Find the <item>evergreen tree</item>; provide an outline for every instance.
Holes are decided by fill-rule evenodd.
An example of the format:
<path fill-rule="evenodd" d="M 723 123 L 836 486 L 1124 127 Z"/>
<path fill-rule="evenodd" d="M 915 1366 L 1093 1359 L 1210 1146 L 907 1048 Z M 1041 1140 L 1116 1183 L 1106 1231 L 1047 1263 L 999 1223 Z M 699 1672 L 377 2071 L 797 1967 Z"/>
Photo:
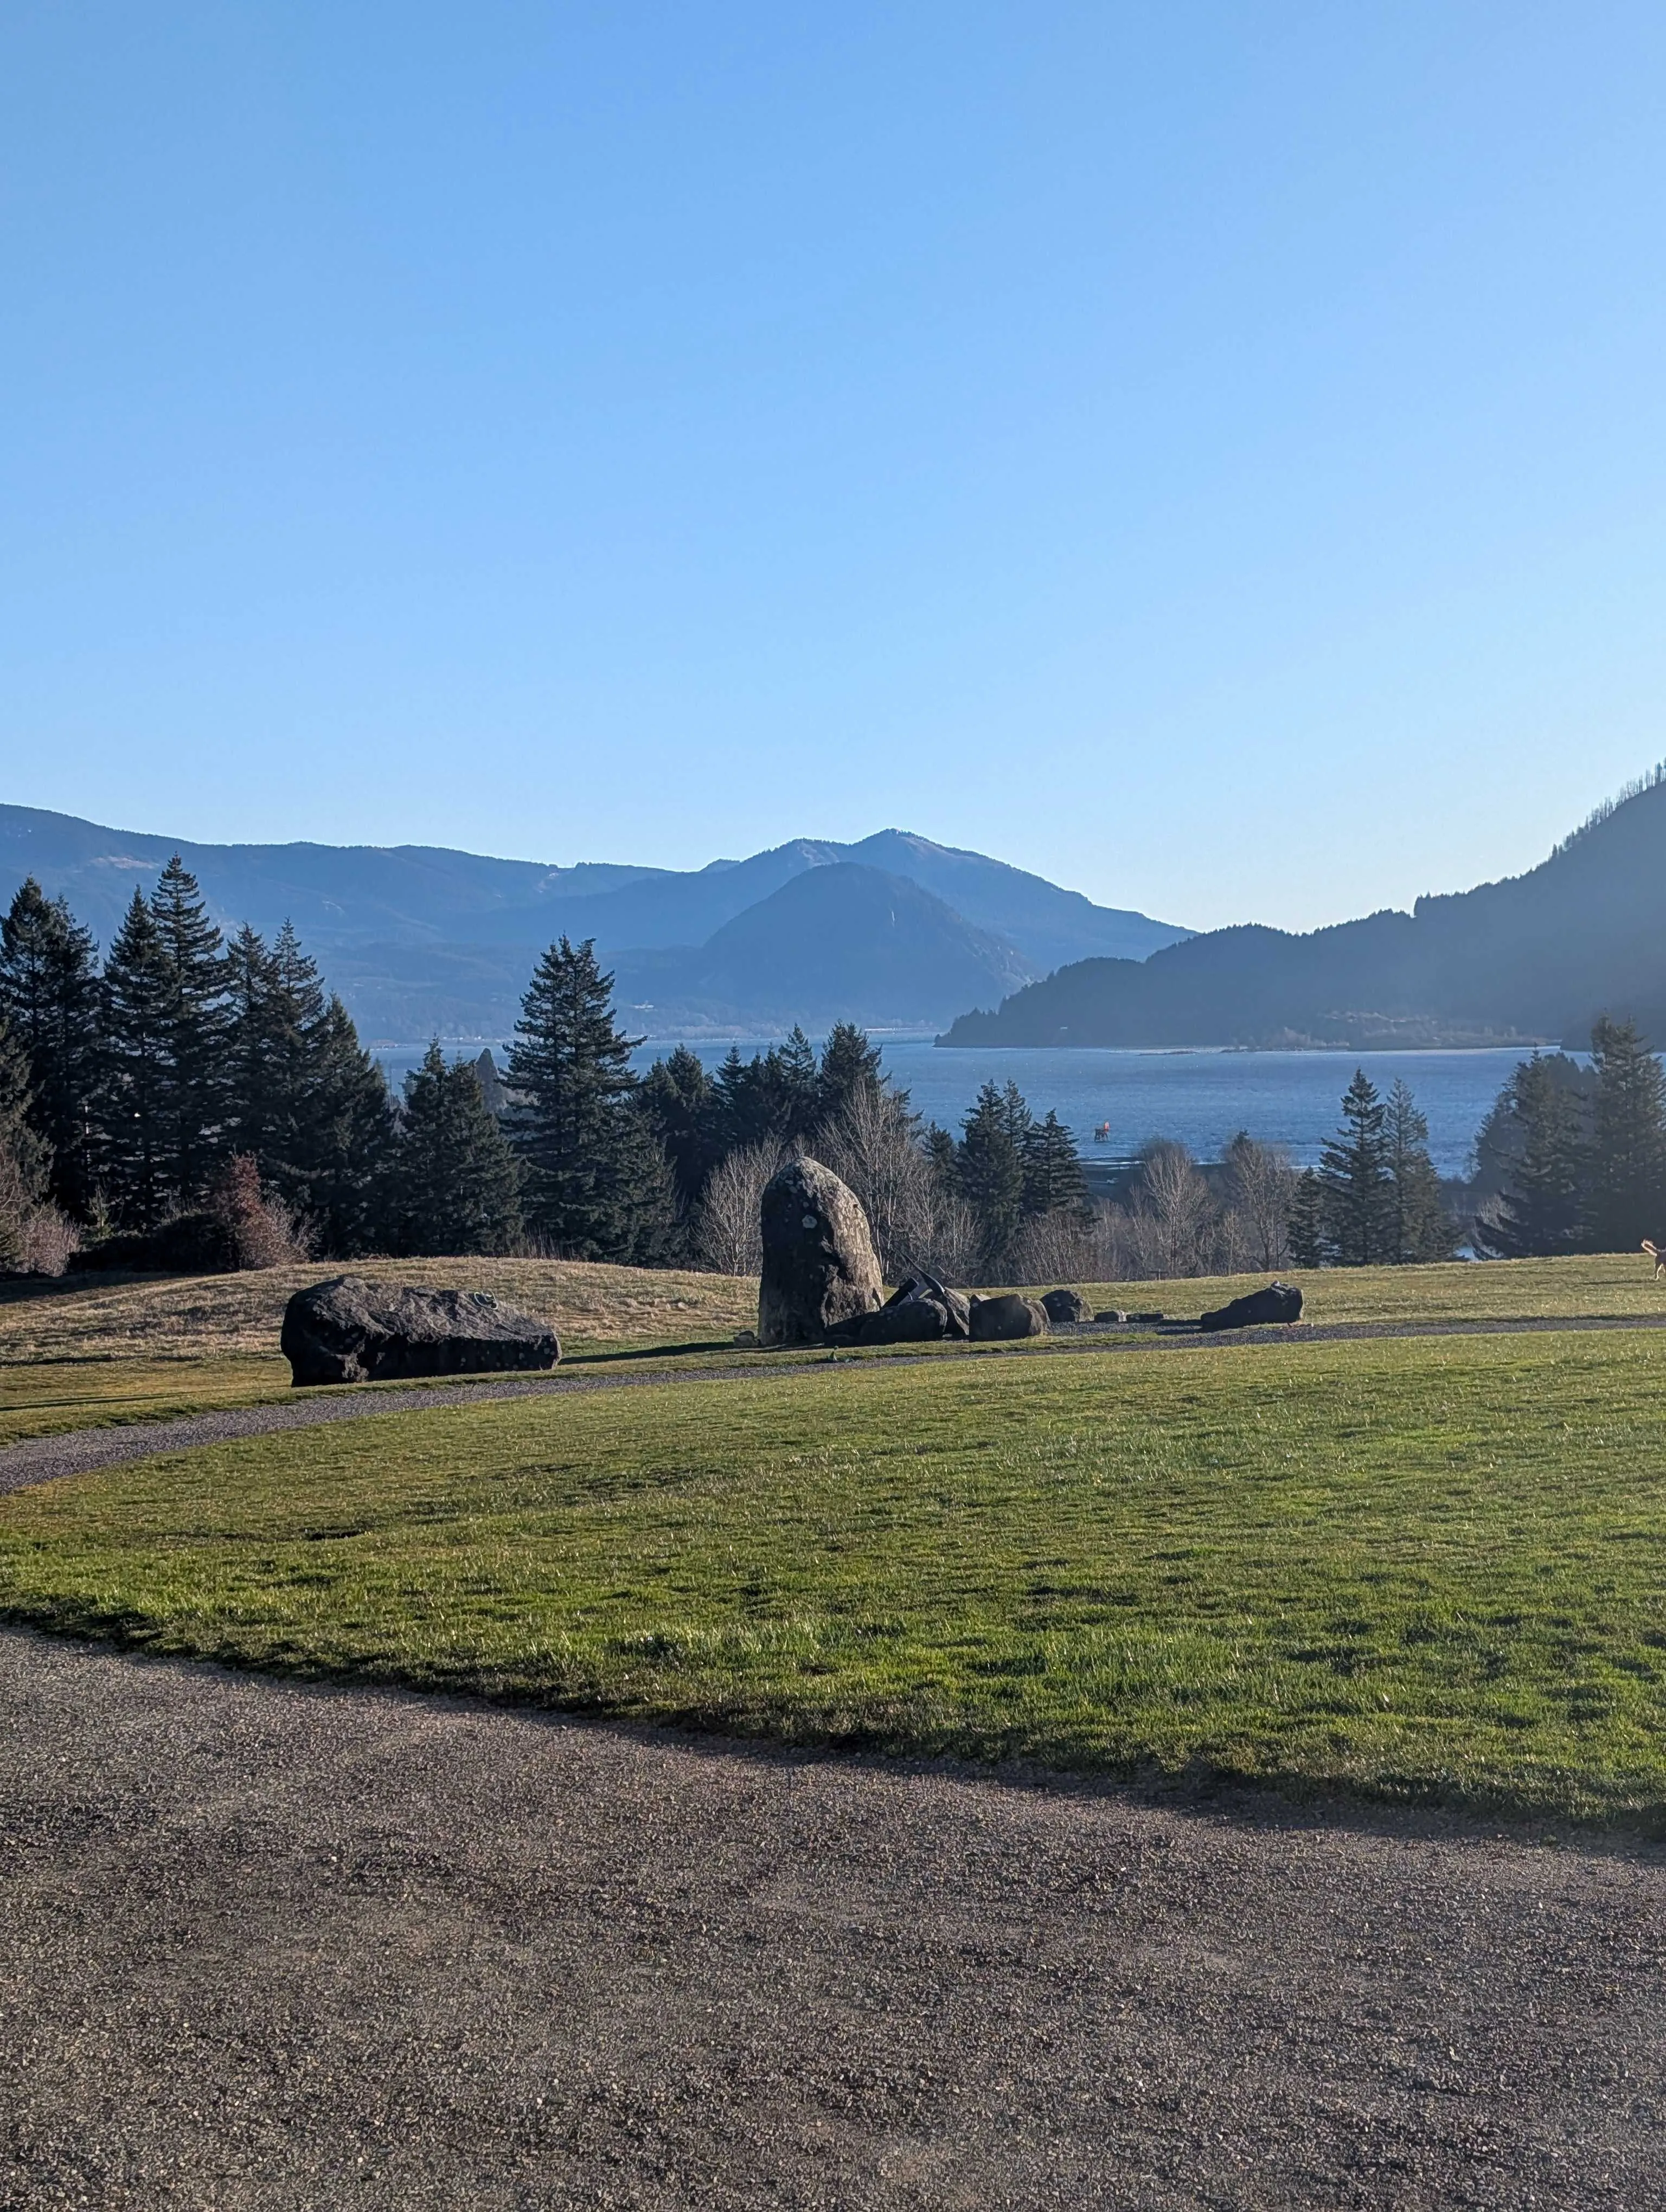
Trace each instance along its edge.
<path fill-rule="evenodd" d="M 223 1085 L 228 972 L 222 933 L 209 917 L 196 880 L 176 854 L 163 870 L 150 900 L 151 914 L 165 981 L 159 1097 L 165 1172 L 173 1206 L 183 1210 L 199 1203 L 214 1173 L 226 1103 Z"/>
<path fill-rule="evenodd" d="M 175 1210 L 170 1166 L 167 1060 L 171 977 L 154 915 L 137 887 L 106 960 L 103 985 L 106 1044 L 99 1117 L 100 1163 L 112 1212 L 121 1228 L 143 1232 L 155 1228 Z"/>
<path fill-rule="evenodd" d="M 998 1273 L 1006 1260 L 1024 1213 L 1025 1177 L 1025 1149 L 1032 1126 L 1031 1118 L 1015 1083 L 1000 1087 L 992 1079 L 985 1081 L 963 1123 L 963 1135 L 957 1156 L 958 1179 L 978 1228 L 980 1267 L 987 1279 Z"/>
<path fill-rule="evenodd" d="M 1390 1188 L 1385 1109 L 1374 1087 L 1360 1068 L 1341 1101 L 1342 1127 L 1323 1149 L 1318 1178 L 1322 1189 L 1326 1238 L 1340 1265 L 1371 1265 L 1391 1258 Z"/>
<path fill-rule="evenodd" d="M 380 1066 L 364 1048 L 340 1000 L 329 994 L 287 921 L 270 949 L 251 927 L 240 930 L 227 952 L 228 989 L 222 1075 L 225 1146 L 255 1160 L 262 1181 L 289 1213 L 304 1220 L 325 1250 L 344 1257 L 371 1250 L 396 1230 L 397 1200 L 390 1186 L 395 1163 L 392 1107 Z"/>
<path fill-rule="evenodd" d="M 397 1230 L 400 1249 L 415 1254 L 453 1255 L 498 1254 L 513 1249 L 521 1229 L 516 1164 L 502 1129 L 486 1105 L 474 1067 L 464 1060 L 449 1066 L 436 1038 L 408 1085 L 397 1173 Z"/>
<path fill-rule="evenodd" d="M 958 1152 L 952 1133 L 933 1121 L 927 1125 L 921 1139 L 921 1148 L 931 1165 L 934 1178 L 944 1190 L 958 1189 Z"/>
<path fill-rule="evenodd" d="M 226 1030 L 223 1068 L 225 1085 L 225 1133 L 230 1156 L 252 1158 L 258 1171 L 270 1177 L 277 1146 L 274 1136 L 283 1117 L 282 1085 L 274 1048 L 276 980 L 272 956 L 260 935 L 246 923 L 227 947 Z"/>
<path fill-rule="evenodd" d="M 1288 1218 L 1287 1246 L 1291 1265 L 1298 1268 L 1317 1268 L 1327 1258 L 1324 1229 L 1324 1189 L 1315 1170 L 1309 1167 L 1296 1178 Z"/>
<path fill-rule="evenodd" d="M 1488 1124 L 1501 1120 L 1510 1133 L 1499 1133 L 1498 1148 L 1508 1161 L 1503 1178 L 1501 1212 L 1477 1231 L 1487 1248 L 1505 1258 L 1551 1255 L 1578 1249 L 1583 1223 L 1586 1150 L 1581 1092 L 1564 1078 L 1556 1063 L 1566 1056 L 1536 1054 L 1517 1066 Z"/>
<path fill-rule="evenodd" d="M 641 1082 L 636 1096 L 638 1108 L 663 1151 L 672 1169 L 678 1206 L 685 1217 L 690 1212 L 710 1172 L 723 1154 L 723 1112 L 719 1093 L 699 1056 L 686 1045 L 678 1045 L 666 1059 L 655 1061 Z"/>
<path fill-rule="evenodd" d="M 1666 1081 L 1659 1063 L 1632 1022 L 1615 1023 L 1605 1016 L 1595 1024 L 1591 1043 L 1596 1080 L 1592 1105 L 1592 1139 L 1586 1194 L 1584 1232 L 1588 1249 L 1597 1251 L 1633 1251 L 1643 1237 L 1657 1237 L 1666 1227 Z"/>
<path fill-rule="evenodd" d="M 1033 1123 L 1025 1133 L 1021 1146 L 1024 1177 L 1022 1211 L 1026 1218 L 1064 1212 L 1085 1213 L 1087 1204 L 1086 1184 L 1073 1137 L 1052 1109 L 1040 1121 Z"/>
<path fill-rule="evenodd" d="M 93 1210 L 94 1184 L 94 1128 L 100 1070 L 100 993 L 93 936 L 77 924 L 63 900 L 48 901 L 32 876 L 21 885 L 0 927 L 0 1012 L 27 1062 L 31 1125 L 46 1146 L 50 1194 L 72 1217 L 85 1221 Z"/>
<path fill-rule="evenodd" d="M 1387 1174 L 1385 1259 L 1403 1265 L 1451 1259 L 1455 1242 L 1442 1200 L 1439 1178 L 1428 1152 L 1428 1124 L 1403 1079 L 1395 1079 L 1385 1108 L 1384 1132 Z"/>
<path fill-rule="evenodd" d="M 715 1118 L 722 1153 L 761 1146 L 787 1146 L 808 1138 L 820 1119 L 820 1092 L 814 1051 L 801 1028 L 796 1027 L 787 1042 L 745 1062 L 733 1047 L 719 1070 L 714 1086 L 717 1097 Z"/>
<path fill-rule="evenodd" d="M 784 1144 L 807 1138 L 819 1121 L 821 1100 L 817 1058 L 810 1041 L 801 1026 L 796 1024 L 786 1042 L 766 1055 L 766 1091 L 769 1100 L 773 1131 Z"/>
<path fill-rule="evenodd" d="M 339 998 L 331 994 L 317 1020 L 303 1031 L 305 1088 L 295 1119 L 296 1157 L 272 1180 L 284 1202 L 302 1216 L 326 1250 L 346 1257 L 374 1250 L 382 1243 L 386 1226 L 387 1188 L 393 1163 L 394 1124 L 392 1107 L 382 1067 L 361 1044 L 355 1026 Z"/>
<path fill-rule="evenodd" d="M 751 1146 L 763 1140 L 764 1116 L 757 1095 L 763 1061 L 757 1055 L 750 1064 L 744 1060 L 737 1046 L 732 1045 L 720 1066 L 714 1079 L 714 1137 L 720 1156 Z"/>
<path fill-rule="evenodd" d="M 854 1094 L 864 1086 L 877 1085 L 882 1081 L 882 1053 L 854 1022 L 835 1023 L 824 1042 L 817 1076 L 817 1099 L 814 1121 L 822 1126 L 836 1122 L 844 1115 Z"/>
<path fill-rule="evenodd" d="M 305 1211 L 311 1203 L 311 1182 L 334 1155 L 340 1139 L 334 1125 L 344 1077 L 350 1094 L 375 1097 L 379 1114 L 386 1119 L 381 1079 L 368 1084 L 363 1067 L 353 1065 L 350 1050 L 331 1087 L 324 1083 L 330 1054 L 341 1053 L 344 1042 L 318 971 L 286 921 L 270 951 L 255 931 L 245 926 L 228 948 L 228 993 L 225 1060 L 227 1140 L 232 1150 L 254 1156 L 264 1182 L 292 1208 Z"/>
<path fill-rule="evenodd" d="M 30 1229 L 40 1203 L 48 1192 L 49 1148 L 33 1125 L 28 1057 L 0 1016 L 0 1269 L 21 1268 L 30 1264 Z"/>
<path fill-rule="evenodd" d="M 634 1042 L 617 1028 L 611 1004 L 612 979 L 598 964 L 592 939 L 575 947 L 565 936 L 542 957 L 526 993 L 510 1057 L 508 1081 L 518 1100 L 511 1131 L 523 1165 L 523 1202 L 530 1227 L 559 1250 L 577 1258 L 629 1261 L 658 1256 L 670 1235 L 671 1180 L 663 1154 L 632 1101 L 636 1085 L 628 1063 Z"/>

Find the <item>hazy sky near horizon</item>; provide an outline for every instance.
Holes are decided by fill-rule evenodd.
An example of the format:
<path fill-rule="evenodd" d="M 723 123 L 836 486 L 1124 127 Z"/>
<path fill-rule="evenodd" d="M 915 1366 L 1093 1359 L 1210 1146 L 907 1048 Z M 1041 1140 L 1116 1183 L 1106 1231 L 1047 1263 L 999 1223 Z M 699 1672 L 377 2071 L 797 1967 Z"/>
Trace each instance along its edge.
<path fill-rule="evenodd" d="M 1666 10 L 1640 4 L 1072 5 L 567 4 L 11 1 L 0 34 L 0 798 L 188 838 L 445 843 L 532 858 L 696 865 L 806 835 L 850 839 L 890 824 L 999 854 L 1091 894 L 1200 927 L 1248 918 L 1304 927 L 1530 866 L 1602 796 L 1666 751 Z"/>

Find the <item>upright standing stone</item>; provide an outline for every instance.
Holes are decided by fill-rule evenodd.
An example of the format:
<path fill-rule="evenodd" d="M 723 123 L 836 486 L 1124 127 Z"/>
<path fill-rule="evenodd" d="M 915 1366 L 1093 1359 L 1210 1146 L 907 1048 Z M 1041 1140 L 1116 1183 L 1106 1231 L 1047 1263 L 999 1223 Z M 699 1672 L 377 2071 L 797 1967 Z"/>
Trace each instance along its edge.
<path fill-rule="evenodd" d="M 801 1157 L 788 1161 L 764 1188 L 761 1206 L 763 1260 L 759 1296 L 758 1341 L 765 1346 L 821 1343 L 830 1328 L 879 1308 L 884 1299 L 881 1277 L 866 1216 L 857 1197 L 836 1175 L 817 1161 Z"/>

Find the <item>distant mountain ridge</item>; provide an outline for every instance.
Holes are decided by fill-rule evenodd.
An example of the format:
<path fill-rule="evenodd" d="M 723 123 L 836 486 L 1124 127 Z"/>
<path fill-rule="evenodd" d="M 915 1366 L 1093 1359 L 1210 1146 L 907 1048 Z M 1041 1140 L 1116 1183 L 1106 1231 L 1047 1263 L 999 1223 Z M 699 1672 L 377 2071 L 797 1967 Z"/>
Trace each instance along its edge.
<path fill-rule="evenodd" d="M 592 937 L 617 974 L 618 996 L 631 1024 L 658 1036 L 703 1028 L 764 1030 L 850 1018 L 878 1026 L 938 1026 L 970 1002 L 991 1004 L 1064 962 L 1103 954 L 1137 960 L 1188 933 L 1130 910 L 1108 908 L 1005 863 L 891 829 L 854 844 L 805 839 L 689 872 L 601 862 L 561 867 L 423 847 L 210 845 L 108 828 L 66 815 L 0 805 L 0 896 L 32 872 L 108 943 L 137 884 L 146 889 L 176 850 L 198 877 L 222 927 L 249 921 L 267 934 L 290 919 L 370 1040 L 410 1042 L 429 1035 L 490 1038 L 508 1033 L 536 957 L 556 936 Z"/>
<path fill-rule="evenodd" d="M 1411 913 L 1387 911 L 1300 936 L 1251 925 L 1196 935 L 1140 961 L 1090 957 L 1020 988 L 995 1012 L 963 1014 L 939 1041 L 949 1045 L 1166 1047 L 1318 1043 L 1353 1047 L 1558 1041 L 1583 1045 L 1599 1012 L 1635 1018 L 1657 1044 L 1666 1045 L 1666 784 L 1659 772 L 1596 813 L 1534 870 L 1465 892 L 1420 899 Z"/>

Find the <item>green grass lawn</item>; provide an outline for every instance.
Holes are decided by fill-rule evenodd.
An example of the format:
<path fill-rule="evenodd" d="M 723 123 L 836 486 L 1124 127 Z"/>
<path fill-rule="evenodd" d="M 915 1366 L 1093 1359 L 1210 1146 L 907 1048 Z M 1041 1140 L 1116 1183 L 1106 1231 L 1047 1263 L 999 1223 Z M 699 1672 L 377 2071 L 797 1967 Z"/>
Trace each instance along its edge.
<path fill-rule="evenodd" d="M 1229 1348 L 813 1369 L 781 1376 L 394 1415 L 143 1462 L 0 1499 L 0 1610 L 13 1619 L 248 1665 L 445 1688 L 757 1735 L 1202 1780 L 1216 1778 L 1657 1824 L 1666 1804 L 1666 1339 L 1623 1334 Z"/>
<path fill-rule="evenodd" d="M 289 1395 L 289 1363 L 276 1354 L 220 1356 L 188 1360 L 95 1358 L 0 1364 L 0 1449 L 28 1437 L 184 1414 L 260 1402 Z"/>
<path fill-rule="evenodd" d="M 295 1287 L 331 1272 L 315 1266 L 256 1274 L 185 1279 L 85 1279 L 0 1284 L 0 1449 L 27 1436 L 258 1402 L 288 1395 L 289 1369 L 276 1350 L 283 1303 Z M 553 1261 L 369 1261 L 363 1271 L 398 1280 L 486 1286 L 559 1321 L 565 1364 L 779 1365 L 781 1356 L 731 1348 L 734 1332 L 755 1317 L 756 1286 L 733 1279 Z M 1304 1288 L 1307 1318 L 1317 1323 L 1653 1316 L 1666 1310 L 1666 1292 L 1641 1255 L 1414 1268 L 1337 1269 L 1288 1275 Z M 1095 1307 L 1158 1308 L 1172 1316 L 1194 1316 L 1266 1279 L 1256 1276 L 1085 1286 Z M 939 1356 L 964 1357 L 964 1347 L 944 1346 Z"/>

